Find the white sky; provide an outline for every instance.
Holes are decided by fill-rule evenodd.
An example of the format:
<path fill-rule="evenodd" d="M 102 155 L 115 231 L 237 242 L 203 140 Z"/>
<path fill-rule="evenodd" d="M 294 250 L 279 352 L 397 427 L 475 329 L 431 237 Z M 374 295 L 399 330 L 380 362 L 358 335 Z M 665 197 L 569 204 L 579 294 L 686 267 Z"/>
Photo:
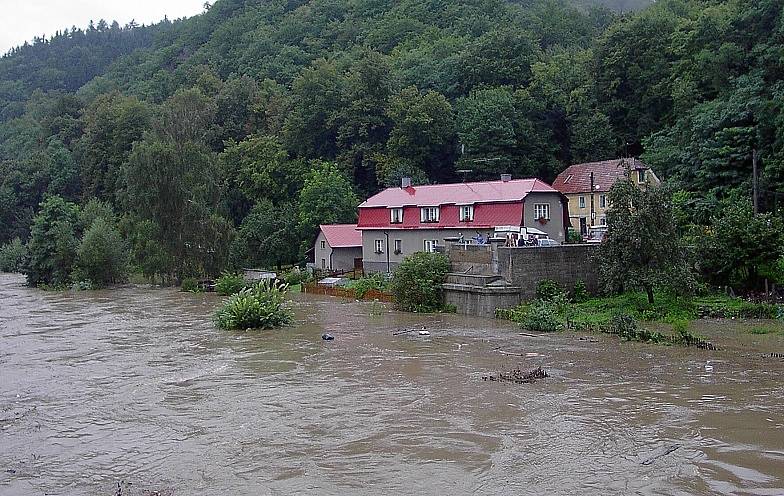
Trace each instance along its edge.
<path fill-rule="evenodd" d="M 51 36 L 55 31 L 74 26 L 85 28 L 92 19 L 96 24 L 102 17 L 109 23 L 116 19 L 122 26 L 133 19 L 139 24 L 150 24 L 161 20 L 167 15 L 171 20 L 182 17 L 189 17 L 203 11 L 204 0 L 44 0 L 0 0 L 0 54 L 4 54 L 12 47 L 20 45 L 36 36 Z"/>

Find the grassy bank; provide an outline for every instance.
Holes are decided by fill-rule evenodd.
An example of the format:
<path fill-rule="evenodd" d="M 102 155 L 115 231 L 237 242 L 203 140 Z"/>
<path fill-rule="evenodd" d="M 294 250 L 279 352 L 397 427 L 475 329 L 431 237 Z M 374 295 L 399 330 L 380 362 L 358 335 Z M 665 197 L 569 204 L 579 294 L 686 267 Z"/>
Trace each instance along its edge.
<path fill-rule="evenodd" d="M 701 339 L 689 333 L 690 322 L 702 318 L 759 319 L 781 319 L 784 324 L 784 307 L 765 303 L 755 303 L 722 295 L 716 295 L 688 298 L 665 294 L 657 294 L 653 304 L 648 303 L 645 293 L 627 293 L 622 295 L 588 299 L 579 302 L 571 301 L 563 294 L 522 304 L 514 309 L 497 311 L 497 317 L 511 320 L 530 330 L 544 331 L 570 330 L 613 333 L 629 340 L 678 344 L 699 344 Z M 784 325 L 776 324 L 759 324 L 752 332 L 760 334 L 784 332 Z"/>

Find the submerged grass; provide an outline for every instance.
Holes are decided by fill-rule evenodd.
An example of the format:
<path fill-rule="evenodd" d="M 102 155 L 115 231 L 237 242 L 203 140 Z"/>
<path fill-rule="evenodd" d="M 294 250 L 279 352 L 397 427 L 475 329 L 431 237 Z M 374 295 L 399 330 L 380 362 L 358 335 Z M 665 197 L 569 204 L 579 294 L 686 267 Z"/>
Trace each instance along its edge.
<path fill-rule="evenodd" d="M 715 295 L 690 298 L 664 293 L 656 295 L 654 304 L 649 303 L 645 294 L 631 292 L 616 296 L 588 299 L 584 301 L 573 302 L 560 295 L 548 300 L 541 299 L 526 303 L 509 310 L 499 310 L 496 316 L 516 322 L 526 329 L 555 331 L 561 329 L 568 329 L 591 332 L 604 332 L 617 335 L 626 340 L 671 344 L 680 344 L 701 346 L 710 344 L 689 332 L 690 322 L 702 317 L 726 318 L 752 318 L 767 319 L 784 318 L 781 306 L 763 303 L 757 303 L 722 295 Z M 647 329 L 639 322 L 661 324 L 670 327 L 672 333 L 664 333 Z M 757 333 L 779 332 L 777 326 L 772 328 L 760 327 Z"/>

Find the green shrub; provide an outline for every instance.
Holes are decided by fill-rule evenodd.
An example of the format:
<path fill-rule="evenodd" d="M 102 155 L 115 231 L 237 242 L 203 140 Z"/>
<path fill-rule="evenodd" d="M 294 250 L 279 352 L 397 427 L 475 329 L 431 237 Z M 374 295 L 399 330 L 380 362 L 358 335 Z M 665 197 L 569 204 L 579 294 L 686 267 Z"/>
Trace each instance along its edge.
<path fill-rule="evenodd" d="M 100 287 L 127 280 L 129 263 L 129 254 L 119 232 L 105 218 L 97 217 L 85 233 L 78 247 L 74 271 L 71 278 L 75 281 L 90 281 L 94 287 Z"/>
<path fill-rule="evenodd" d="M 75 204 L 68 202 L 58 196 L 50 196 L 40 204 L 40 209 L 33 221 L 30 240 L 27 246 L 27 262 L 25 268 L 28 283 L 32 286 L 46 285 L 52 287 L 62 287 L 70 284 L 70 277 L 76 257 L 76 251 L 79 245 L 76 235 L 77 218 L 79 210 Z"/>
<path fill-rule="evenodd" d="M 263 329 L 272 329 L 281 327 L 290 323 L 292 319 L 291 312 L 284 306 L 285 294 L 288 286 L 275 283 L 261 282 L 249 288 L 242 289 L 228 300 L 215 314 L 216 325 L 220 328 L 230 330 Z"/>
<path fill-rule="evenodd" d="M 443 306 L 443 294 L 442 287 L 449 269 L 449 260 L 445 255 L 438 253 L 417 252 L 406 257 L 396 270 L 391 283 L 391 289 L 399 308 L 405 311 L 428 312 L 434 312 L 440 310 Z"/>
<path fill-rule="evenodd" d="M 657 343 L 673 341 L 673 339 L 656 332 L 640 327 L 634 317 L 625 313 L 618 313 L 612 317 L 606 332 L 617 335 L 623 339 L 629 341 L 648 342 Z"/>
<path fill-rule="evenodd" d="M 286 272 L 279 276 L 279 279 L 286 284 L 290 286 L 294 286 L 300 284 L 307 283 L 312 281 L 312 275 L 306 271 L 302 270 L 298 267 L 294 267 Z"/>
<path fill-rule="evenodd" d="M 1 247 L 0 248 L 0 272 L 21 272 L 24 267 L 27 251 L 25 246 L 18 237 L 14 239 Z"/>
<path fill-rule="evenodd" d="M 243 275 L 238 273 L 234 273 L 224 272 L 216 281 L 216 291 L 219 295 L 228 296 L 238 293 L 241 290 L 246 287 L 246 282 Z"/>
<path fill-rule="evenodd" d="M 372 290 L 380 291 L 384 291 L 388 284 L 385 274 L 377 273 L 353 281 L 347 286 L 354 290 L 356 299 L 363 299 L 368 292 Z"/>
<path fill-rule="evenodd" d="M 558 284 L 554 281 L 549 279 L 545 279 L 538 282 L 536 295 L 537 299 L 546 301 L 550 301 L 554 299 L 558 295 L 562 294 L 562 291 Z"/>
<path fill-rule="evenodd" d="M 191 277 L 187 277 L 182 280 L 180 290 L 186 292 L 190 292 L 195 293 L 202 292 L 198 279 Z"/>
<path fill-rule="evenodd" d="M 572 294 L 572 298 L 575 303 L 581 303 L 587 301 L 589 298 L 587 287 L 584 281 L 578 280 L 575 284 L 573 288 Z"/>
<path fill-rule="evenodd" d="M 529 307 L 522 321 L 522 326 L 528 330 L 538 332 L 555 332 L 563 328 L 563 324 L 559 316 L 557 305 L 551 302 L 543 300 L 535 300 Z"/>
<path fill-rule="evenodd" d="M 698 314 L 702 317 L 717 318 L 742 318 L 773 319 L 780 318 L 783 306 L 774 304 L 750 302 L 739 298 L 733 298 L 722 295 L 714 295 L 714 296 L 698 298 L 696 301 Z"/>

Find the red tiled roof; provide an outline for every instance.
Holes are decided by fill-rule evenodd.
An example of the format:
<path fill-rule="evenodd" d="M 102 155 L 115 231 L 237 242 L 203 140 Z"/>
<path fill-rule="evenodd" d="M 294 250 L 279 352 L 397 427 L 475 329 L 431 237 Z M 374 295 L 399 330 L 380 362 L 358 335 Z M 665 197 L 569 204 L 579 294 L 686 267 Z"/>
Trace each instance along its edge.
<path fill-rule="evenodd" d="M 324 235 L 330 247 L 335 248 L 362 247 L 362 238 L 361 231 L 357 231 L 357 224 L 334 224 L 332 225 L 321 225 L 320 228 Z"/>
<path fill-rule="evenodd" d="M 506 181 L 495 181 L 417 186 L 405 188 L 396 187 L 387 189 L 373 196 L 360 205 L 359 209 L 371 207 L 436 206 L 448 204 L 467 204 L 520 201 L 532 192 L 550 192 L 557 193 L 557 190 L 538 179 L 521 179 Z"/>
<path fill-rule="evenodd" d="M 627 164 L 634 170 L 649 168 L 637 159 L 618 159 L 604 161 L 572 165 L 558 175 L 553 184 L 554 188 L 564 194 L 590 192 L 590 174 L 594 172 L 594 183 L 595 191 L 607 192 L 619 179 L 624 179 Z"/>

